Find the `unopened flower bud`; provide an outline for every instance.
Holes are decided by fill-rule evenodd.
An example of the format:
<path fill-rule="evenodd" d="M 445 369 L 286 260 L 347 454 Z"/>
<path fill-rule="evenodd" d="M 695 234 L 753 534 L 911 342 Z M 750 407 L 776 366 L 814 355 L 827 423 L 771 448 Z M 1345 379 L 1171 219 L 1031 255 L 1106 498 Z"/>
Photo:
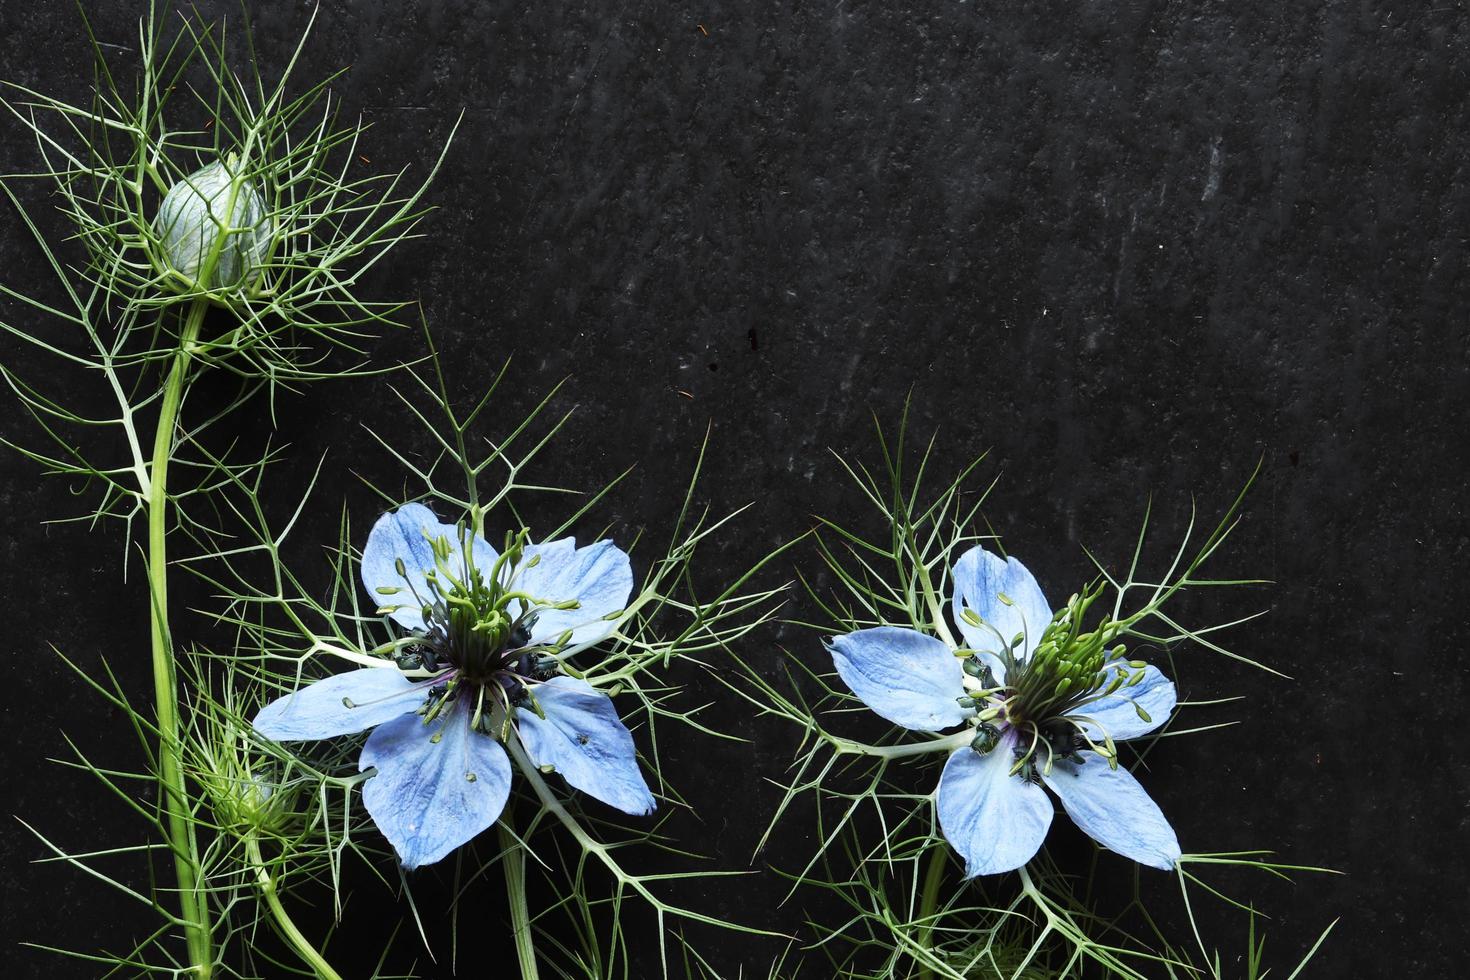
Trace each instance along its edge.
<path fill-rule="evenodd" d="M 216 160 L 176 183 L 165 196 L 154 222 L 168 266 L 204 290 L 247 285 L 253 281 L 270 242 L 265 202 L 250 179 L 234 175 L 224 161 Z M 201 273 L 217 251 L 210 273 L 201 280 Z"/>

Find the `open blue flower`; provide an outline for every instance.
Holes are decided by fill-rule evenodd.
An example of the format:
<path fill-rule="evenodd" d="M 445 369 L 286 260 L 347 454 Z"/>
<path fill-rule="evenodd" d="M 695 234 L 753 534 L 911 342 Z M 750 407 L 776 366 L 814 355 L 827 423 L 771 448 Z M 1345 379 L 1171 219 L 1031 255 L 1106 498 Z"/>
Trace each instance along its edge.
<path fill-rule="evenodd" d="M 954 567 L 953 617 L 967 645 L 959 650 L 916 630 L 886 626 L 860 630 L 835 638 L 829 646 L 837 672 L 855 695 L 881 716 L 908 729 L 933 732 L 969 724 L 974 736 L 949 756 L 937 792 L 938 816 L 944 835 L 965 858 L 967 876 L 1001 873 L 1023 866 L 1039 849 L 1054 814 L 1042 783 L 1055 793 L 1074 822 L 1100 844 L 1140 863 L 1164 870 L 1173 869 L 1181 853 L 1173 828 L 1129 771 L 1118 765 L 1115 742 L 1144 735 L 1165 722 L 1177 703 L 1174 685 L 1157 668 L 1122 658 L 1123 647 L 1108 648 L 1122 625 L 1106 618 L 1089 632 L 1082 623 L 1095 592 L 1085 593 L 1054 614 L 1031 573 L 1015 558 L 1002 559 L 977 546 L 964 554 Z"/>
<path fill-rule="evenodd" d="M 370 730 L 358 768 L 377 771 L 363 786 L 365 806 L 407 869 L 437 861 L 496 822 L 508 798 L 512 768 L 503 743 L 515 737 L 536 766 L 558 770 L 570 785 L 628 814 L 651 813 L 656 805 L 639 769 L 634 742 L 606 696 L 584 681 L 559 673 L 563 658 L 609 637 L 634 584 L 628 556 L 607 540 L 577 549 L 573 539 L 528 545 L 523 534 L 511 537 L 502 553 L 461 525 L 441 523 L 426 506 L 411 503 L 381 517 L 370 532 L 360 568 L 363 583 L 388 616 L 418 639 L 398 661 L 328 677 L 264 706 L 253 721 L 260 734 L 281 741 L 322 739 Z M 399 665 L 428 677 L 409 679 Z"/>

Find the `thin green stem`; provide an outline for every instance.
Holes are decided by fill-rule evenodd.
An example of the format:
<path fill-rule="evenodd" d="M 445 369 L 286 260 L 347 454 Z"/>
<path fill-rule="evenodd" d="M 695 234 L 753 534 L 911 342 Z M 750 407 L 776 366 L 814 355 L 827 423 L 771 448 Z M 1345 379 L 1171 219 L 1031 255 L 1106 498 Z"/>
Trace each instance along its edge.
<path fill-rule="evenodd" d="M 943 873 L 947 860 L 947 844 L 933 847 L 922 891 L 919 912 L 920 932 L 919 941 L 924 950 L 932 954 L 933 950 L 932 938 L 934 929 L 934 921 L 939 891 L 943 878 Z M 921 977 L 925 980 L 932 980 L 934 973 L 929 963 L 923 963 Z"/>
<path fill-rule="evenodd" d="M 208 302 L 199 298 L 190 306 L 165 385 L 155 437 L 148 483 L 148 564 L 151 595 L 151 646 L 156 708 L 160 732 L 159 773 L 170 848 L 174 855 L 182 918 L 193 976 L 205 980 L 212 975 L 214 960 L 208 903 L 201 889 L 201 861 L 183 773 L 179 717 L 178 679 L 168 623 L 166 534 L 168 521 L 167 477 L 185 382 Z"/>
<path fill-rule="evenodd" d="M 538 971 L 525 884 L 525 857 L 521 842 L 517 838 L 510 825 L 510 815 L 506 811 L 497 826 L 502 850 L 501 860 L 505 877 L 516 949 L 522 980 L 538 980 Z"/>
<path fill-rule="evenodd" d="M 276 881 L 266 868 L 257 838 L 252 834 L 245 838 L 247 852 L 256 877 L 257 884 L 283 936 L 302 960 L 314 970 L 320 980 L 342 980 L 341 976 L 334 970 L 317 949 L 300 931 L 280 901 Z"/>

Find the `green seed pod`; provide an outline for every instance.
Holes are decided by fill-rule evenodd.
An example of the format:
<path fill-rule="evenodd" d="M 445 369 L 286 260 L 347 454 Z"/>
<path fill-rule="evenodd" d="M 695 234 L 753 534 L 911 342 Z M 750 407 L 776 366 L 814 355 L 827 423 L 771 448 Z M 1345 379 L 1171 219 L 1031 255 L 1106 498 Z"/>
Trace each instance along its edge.
<path fill-rule="evenodd" d="M 265 202 L 250 179 L 234 177 L 224 161 L 214 161 L 173 185 L 163 199 L 154 223 L 168 267 L 206 291 L 251 285 L 258 276 L 259 267 L 269 245 L 270 235 Z M 202 282 L 199 274 L 217 247 L 218 255 L 210 275 Z"/>

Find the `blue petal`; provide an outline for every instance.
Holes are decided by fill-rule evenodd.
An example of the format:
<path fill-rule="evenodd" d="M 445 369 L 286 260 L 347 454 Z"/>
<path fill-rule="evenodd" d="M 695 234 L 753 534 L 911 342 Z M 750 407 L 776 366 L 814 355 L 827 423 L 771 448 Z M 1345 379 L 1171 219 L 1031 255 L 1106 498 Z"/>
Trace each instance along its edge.
<path fill-rule="evenodd" d="M 267 704 L 256 715 L 253 725 L 260 734 L 277 741 L 322 739 L 364 731 L 417 709 L 427 698 L 427 690 L 416 685 L 394 667 L 357 669 L 326 678 Z"/>
<path fill-rule="evenodd" d="M 470 730 L 470 706 L 461 700 L 442 716 L 438 723 L 426 725 L 418 714 L 409 714 L 380 726 L 369 736 L 360 759 L 359 770 L 375 767 L 378 772 L 364 783 L 363 801 L 379 829 L 395 848 L 404 867 L 410 869 L 438 861 L 497 821 L 509 796 L 511 769 L 504 747 L 492 737 Z"/>
<path fill-rule="evenodd" d="M 554 766 L 570 785 L 626 813 L 643 816 L 654 811 L 656 805 L 639 768 L 633 738 L 619 718 L 610 698 L 582 680 L 560 675 L 534 688 L 533 694 L 546 716 L 544 720 L 525 706 L 518 709 L 518 732 L 529 757 L 539 766 Z"/>
<path fill-rule="evenodd" d="M 511 583 L 513 589 L 548 602 L 578 600 L 579 608 L 563 610 L 542 609 L 531 631 L 533 642 L 553 642 L 569 630 L 572 634 L 568 646 L 582 647 L 597 643 L 612 633 L 616 624 L 604 618 L 625 609 L 633 586 L 633 578 L 629 556 L 606 539 L 579 549 L 571 537 L 557 541 L 528 546 Z"/>
<path fill-rule="evenodd" d="M 1144 679 L 1131 688 L 1121 688 L 1117 692 L 1081 706 L 1075 712 L 1097 723 L 1082 722 L 1082 728 L 1095 740 L 1102 737 L 1098 724 L 1117 742 L 1135 738 L 1153 731 L 1165 722 L 1174 710 L 1177 699 L 1175 685 L 1155 667 L 1151 665 L 1144 668 Z M 1151 720 L 1146 721 L 1139 715 L 1135 705 L 1142 708 Z"/>
<path fill-rule="evenodd" d="M 1053 612 L 1035 579 L 1016 558 L 1003 559 L 977 546 L 963 554 L 953 569 L 954 591 L 951 614 L 970 648 L 990 655 L 986 659 L 996 671 L 997 680 L 1005 680 L 998 656 L 1019 633 L 1025 636 L 1015 653 L 1018 660 L 1027 659 L 1052 619 Z M 973 626 L 961 612 L 967 607 L 982 620 L 983 626 Z M 1002 594 L 1011 601 L 1009 605 L 998 597 Z"/>
<path fill-rule="evenodd" d="M 462 532 L 457 525 L 441 523 L 429 508 L 420 503 L 410 503 L 380 517 L 373 527 L 363 551 L 361 570 L 362 580 L 376 607 L 397 607 L 388 615 L 408 630 L 421 630 L 426 627 L 421 614 L 422 603 L 433 601 L 425 573 L 436 565 L 430 539 L 446 538 L 450 543 L 453 553 L 447 565 L 457 575 L 463 572 L 465 565 L 460 545 Z M 475 537 L 473 547 L 474 567 L 488 576 L 499 554 L 483 538 Z M 396 564 L 399 559 L 405 564 L 406 578 L 397 573 Z M 397 594 L 383 594 L 379 589 L 397 589 Z"/>
<path fill-rule="evenodd" d="M 1046 835 L 1053 816 L 1053 806 L 1040 786 L 1008 773 L 1014 762 L 1015 735 L 1007 733 L 993 750 L 983 756 L 966 747 L 952 754 L 945 766 L 937 792 L 938 815 L 944 835 L 966 860 L 966 877 L 1006 872 L 1022 866 L 1035 855 Z"/>
<path fill-rule="evenodd" d="M 1161 811 L 1126 768 L 1111 769 L 1102 758 L 1089 755 L 1086 762 L 1056 761 L 1050 775 L 1043 775 L 1044 782 L 1059 796 L 1067 813 L 1082 830 L 1103 846 L 1142 864 L 1162 870 L 1173 870 L 1181 853 L 1176 835 Z"/>
<path fill-rule="evenodd" d="M 882 717 L 906 728 L 923 731 L 937 731 L 963 723 L 974 713 L 973 709 L 961 707 L 956 700 L 965 694 L 962 665 L 947 645 L 935 638 L 910 629 L 885 626 L 861 630 L 834 638 L 828 647 L 839 675 L 855 695 Z"/>

